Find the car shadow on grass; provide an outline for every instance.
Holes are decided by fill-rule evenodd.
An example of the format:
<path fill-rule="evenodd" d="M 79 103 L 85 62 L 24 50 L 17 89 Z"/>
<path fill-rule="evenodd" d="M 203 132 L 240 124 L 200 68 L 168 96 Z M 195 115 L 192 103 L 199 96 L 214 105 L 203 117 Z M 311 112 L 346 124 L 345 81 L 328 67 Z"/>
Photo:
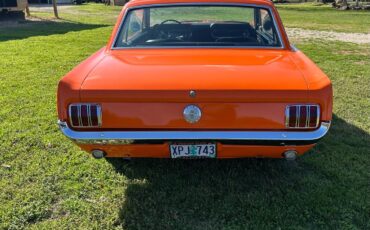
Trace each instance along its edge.
<path fill-rule="evenodd" d="M 225 229 L 308 228 L 335 227 L 344 224 L 360 228 L 365 227 L 369 224 L 367 217 L 369 206 L 364 205 L 369 200 L 367 195 L 369 157 L 370 137 L 368 133 L 334 116 L 333 126 L 327 136 L 312 150 L 296 162 L 274 159 L 195 160 L 142 159 L 129 162 L 119 159 L 113 159 L 107 160 L 113 165 L 117 172 L 128 178 L 128 183 L 124 193 L 124 200 L 120 213 L 119 225 L 126 229 Z"/>
<path fill-rule="evenodd" d="M 69 32 L 73 32 L 85 30 L 95 29 L 97 28 L 110 26 L 112 25 L 98 24 L 90 24 L 76 23 L 72 21 L 63 20 L 55 21 L 43 20 L 38 21 L 33 21 L 15 22 L 3 23 L 3 25 L 0 25 L 0 42 L 11 40 L 23 39 L 28 38 L 35 36 L 45 36 L 57 34 L 64 34 Z"/>

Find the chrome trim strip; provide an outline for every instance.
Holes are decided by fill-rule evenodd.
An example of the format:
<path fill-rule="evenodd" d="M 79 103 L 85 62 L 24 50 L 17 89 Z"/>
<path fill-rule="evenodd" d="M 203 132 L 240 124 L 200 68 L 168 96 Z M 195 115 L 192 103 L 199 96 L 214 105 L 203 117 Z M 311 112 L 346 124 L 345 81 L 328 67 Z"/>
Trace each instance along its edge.
<path fill-rule="evenodd" d="M 311 105 L 307 105 L 309 106 L 306 106 L 306 121 L 305 128 L 309 128 L 310 114 L 310 110 L 312 106 Z"/>
<path fill-rule="evenodd" d="M 291 45 L 291 50 L 294 52 L 300 51 L 299 50 L 296 46 L 291 44 L 290 47 Z"/>
<path fill-rule="evenodd" d="M 69 121 L 71 125 L 72 127 L 73 125 L 71 110 L 72 105 L 69 105 L 68 110 Z"/>
<path fill-rule="evenodd" d="M 91 115 L 92 117 L 91 110 L 91 105 L 89 105 L 91 104 L 87 105 L 87 109 L 88 121 L 88 126 L 92 126 Z"/>
<path fill-rule="evenodd" d="M 317 105 L 317 118 L 316 127 L 320 126 L 319 125 L 321 112 L 320 110 L 320 106 Z"/>
<path fill-rule="evenodd" d="M 234 3 L 230 3 L 224 2 L 226 3 L 214 2 L 201 2 L 199 3 L 174 3 L 154 4 L 150 4 L 138 6 L 127 8 L 125 13 L 120 23 L 117 31 L 115 35 L 111 46 L 111 50 L 139 49 L 172 49 L 176 48 L 193 49 L 195 48 L 202 49 L 206 48 L 211 49 L 222 49 L 226 48 L 233 49 L 238 48 L 245 49 L 249 49 L 253 48 L 258 49 L 285 49 L 285 45 L 283 41 L 280 29 L 277 25 L 277 21 L 276 16 L 273 12 L 271 6 L 252 4 Z M 166 46 L 138 47 L 116 47 L 118 36 L 123 28 L 123 24 L 127 18 L 129 11 L 137 9 L 149 8 L 156 7 L 170 7 L 173 6 L 228 6 L 253 7 L 257 7 L 265 9 L 269 11 L 273 18 L 273 23 L 276 29 L 281 46 L 277 47 L 263 46 L 206 46 Z"/>
<path fill-rule="evenodd" d="M 290 116 L 289 114 L 290 110 L 290 106 L 286 106 L 285 113 L 285 124 L 286 128 L 289 128 L 289 124 Z"/>
<path fill-rule="evenodd" d="M 282 143 L 286 141 L 311 141 L 315 142 L 325 136 L 330 127 L 330 122 L 322 122 L 320 127 L 318 129 L 309 131 L 78 131 L 70 129 L 67 123 L 63 121 L 58 121 L 59 128 L 65 136 L 74 141 L 81 144 L 129 144 L 136 140 L 249 140 L 272 141 L 281 141 Z"/>
<path fill-rule="evenodd" d="M 102 110 L 100 105 L 96 105 L 97 107 L 97 115 L 98 123 L 98 127 L 101 127 L 102 123 Z"/>
<path fill-rule="evenodd" d="M 83 126 L 81 114 L 81 105 L 79 105 L 77 106 L 78 110 L 78 116 L 79 126 Z"/>
<path fill-rule="evenodd" d="M 300 118 L 300 113 L 301 105 L 298 105 L 296 111 L 296 124 L 295 128 L 299 128 Z"/>

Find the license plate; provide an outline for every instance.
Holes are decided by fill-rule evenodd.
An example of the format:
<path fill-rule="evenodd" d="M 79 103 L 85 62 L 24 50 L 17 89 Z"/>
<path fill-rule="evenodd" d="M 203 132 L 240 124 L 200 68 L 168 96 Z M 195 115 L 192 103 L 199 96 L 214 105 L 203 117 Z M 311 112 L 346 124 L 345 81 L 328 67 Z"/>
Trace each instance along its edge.
<path fill-rule="evenodd" d="M 170 144 L 170 148 L 171 158 L 195 158 L 199 157 L 214 158 L 216 157 L 216 144 L 210 143 L 206 143 L 208 144 Z"/>

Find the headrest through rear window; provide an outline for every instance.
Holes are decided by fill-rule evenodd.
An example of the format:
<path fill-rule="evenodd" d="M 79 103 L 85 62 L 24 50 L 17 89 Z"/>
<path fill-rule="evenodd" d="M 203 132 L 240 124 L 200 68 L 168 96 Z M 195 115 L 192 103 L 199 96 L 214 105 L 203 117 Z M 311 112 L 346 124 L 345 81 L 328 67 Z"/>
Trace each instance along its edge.
<path fill-rule="evenodd" d="M 191 29 L 191 24 L 160 24 L 156 26 L 157 28 L 158 29 L 164 31 L 169 31 L 173 32 L 178 31 L 190 31 Z"/>
<path fill-rule="evenodd" d="M 248 36 L 253 33 L 253 28 L 247 23 L 214 23 L 210 25 L 211 29 L 211 33 L 214 38 L 237 37 L 244 37 Z"/>
<path fill-rule="evenodd" d="M 262 21 L 263 27 L 265 30 L 269 30 L 271 29 L 273 25 L 272 22 L 270 15 L 266 15 L 263 19 Z"/>

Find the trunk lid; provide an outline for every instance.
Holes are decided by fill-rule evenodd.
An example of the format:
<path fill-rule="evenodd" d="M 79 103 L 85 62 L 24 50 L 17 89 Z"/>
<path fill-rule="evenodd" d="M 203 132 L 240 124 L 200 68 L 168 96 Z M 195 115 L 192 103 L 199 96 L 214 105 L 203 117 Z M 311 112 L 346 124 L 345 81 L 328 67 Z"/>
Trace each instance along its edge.
<path fill-rule="evenodd" d="M 176 101 L 183 102 L 189 100 L 189 91 L 194 89 L 197 93 L 197 99 L 204 101 L 222 101 L 226 100 L 237 101 L 280 101 L 291 100 L 290 94 L 307 98 L 307 85 L 303 76 L 291 60 L 287 51 L 253 50 L 189 50 L 185 49 L 175 50 L 170 49 L 166 50 L 123 50 L 107 56 L 98 64 L 85 80 L 81 88 L 81 98 L 84 102 L 92 97 L 99 100 L 120 101 Z"/>
<path fill-rule="evenodd" d="M 97 102 L 103 104 L 103 128 L 151 128 L 160 129 L 164 128 L 241 129 L 284 129 L 284 110 L 287 103 L 305 102 L 308 98 L 307 85 L 303 76 L 299 70 L 289 57 L 289 51 L 281 50 L 213 49 L 138 49 L 114 51 L 105 57 L 90 73 L 81 86 L 81 102 Z M 189 104 L 196 104 L 202 109 L 203 117 L 197 124 L 187 124 L 183 118 L 183 108 Z M 191 90 L 195 90 L 196 96 L 189 95 Z"/>

